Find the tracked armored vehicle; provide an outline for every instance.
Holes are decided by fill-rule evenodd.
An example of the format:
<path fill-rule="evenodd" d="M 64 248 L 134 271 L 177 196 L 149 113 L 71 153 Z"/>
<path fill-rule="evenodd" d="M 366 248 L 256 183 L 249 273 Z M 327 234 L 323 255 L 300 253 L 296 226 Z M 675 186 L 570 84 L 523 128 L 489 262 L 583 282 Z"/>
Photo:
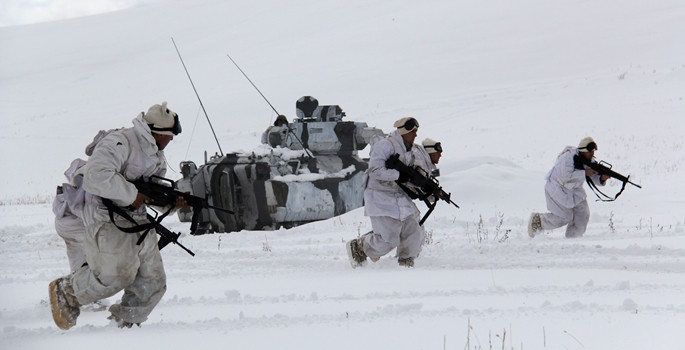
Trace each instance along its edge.
<path fill-rule="evenodd" d="M 266 134 L 267 144 L 257 147 L 250 153 L 232 153 L 212 157 L 199 167 L 191 161 L 181 162 L 182 177 L 176 184 L 178 189 L 209 200 L 213 205 L 230 210 L 235 214 L 230 214 L 208 208 L 203 209 L 195 234 L 249 230 L 273 230 L 282 227 L 289 228 L 297 225 L 330 218 L 363 206 L 363 193 L 362 188 L 367 161 L 358 157 L 358 151 L 365 148 L 373 136 L 383 135 L 382 130 L 370 127 L 364 122 L 343 121 L 345 114 L 338 105 L 320 106 L 315 98 L 306 95 L 296 102 L 297 119 L 285 125 L 271 127 Z M 180 221 L 191 222 L 192 212 L 180 211 Z"/>

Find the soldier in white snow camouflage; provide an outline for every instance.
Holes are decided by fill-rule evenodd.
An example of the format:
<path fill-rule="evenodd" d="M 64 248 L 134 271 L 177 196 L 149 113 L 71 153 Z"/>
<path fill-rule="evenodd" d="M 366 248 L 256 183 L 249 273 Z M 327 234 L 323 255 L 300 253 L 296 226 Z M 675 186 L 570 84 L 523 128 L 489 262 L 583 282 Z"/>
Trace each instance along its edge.
<path fill-rule="evenodd" d="M 415 150 L 417 161 L 417 165 L 424 169 L 426 173 L 431 175 L 435 177 L 439 176 L 439 172 L 437 165 L 442 155 L 442 150 L 441 142 L 436 141 L 430 138 L 427 138 L 422 141 L 422 147 L 418 147 L 414 148 Z"/>
<path fill-rule="evenodd" d="M 584 166 L 579 156 L 591 161 L 594 156 L 594 151 L 597 150 L 597 145 L 591 137 L 586 137 L 581 140 L 578 147 L 568 146 L 560 153 L 553 168 L 546 174 L 545 196 L 549 213 L 532 213 L 529 220 L 528 231 L 531 238 L 544 230 L 550 230 L 567 225 L 565 236 L 571 238 L 582 236 L 586 230 L 589 219 L 590 213 L 583 186 L 588 176 L 595 184 L 599 183 L 602 187 L 608 179 L 608 175 L 599 175 L 596 171 Z"/>
<path fill-rule="evenodd" d="M 372 231 L 358 238 L 347 242 L 347 249 L 351 264 L 355 267 L 362 265 L 368 257 L 374 262 L 379 260 L 384 255 L 397 248 L 398 263 L 403 266 L 413 267 L 415 258 L 419 255 L 424 237 L 424 230 L 419 224 L 419 211 L 412 199 L 396 182 L 406 183 L 408 179 L 402 179 L 403 174 L 397 170 L 388 168 L 385 162 L 392 156 L 398 153 L 400 162 L 412 166 L 416 165 L 416 158 L 415 149 L 421 147 L 414 143 L 419 125 L 415 118 L 406 117 L 394 122 L 395 130 L 386 137 L 373 139 L 371 145 L 369 165 L 367 172 L 368 177 L 364 187 L 365 215 L 370 217 L 372 227 Z"/>
<path fill-rule="evenodd" d="M 285 115 L 278 115 L 278 116 L 274 122 L 273 125 L 271 125 L 266 129 L 262 135 L 261 139 L 261 143 L 264 144 L 269 144 L 269 135 L 274 128 L 278 128 L 285 127 L 287 130 L 288 121 Z"/>
<path fill-rule="evenodd" d="M 82 214 L 86 229 L 84 244 L 86 264 L 78 268 L 72 275 L 60 278 L 50 283 L 49 290 L 53 319 L 60 329 L 68 329 L 74 326 L 80 313 L 80 306 L 109 297 L 124 289 L 121 302 L 110 306 L 111 318 L 119 327 L 130 327 L 145 321 L 166 290 L 166 278 L 155 234 L 146 234 L 142 232 L 124 233 L 116 227 L 133 227 L 137 226 L 109 211 L 103 205 L 103 199 L 110 199 L 115 205 L 130 208 L 129 214 L 139 224 L 147 221 L 146 201 L 150 199 L 139 193 L 131 181 L 152 176 L 164 176 L 167 168 L 163 150 L 181 130 L 177 114 L 167 108 L 165 102 L 150 107 L 147 113 L 140 113 L 133 121 L 133 127 L 111 132 L 98 143 L 83 169 L 83 189 L 87 192 Z M 176 206 L 185 206 L 183 199 L 176 202 Z M 109 219 L 112 213 L 114 222 Z"/>

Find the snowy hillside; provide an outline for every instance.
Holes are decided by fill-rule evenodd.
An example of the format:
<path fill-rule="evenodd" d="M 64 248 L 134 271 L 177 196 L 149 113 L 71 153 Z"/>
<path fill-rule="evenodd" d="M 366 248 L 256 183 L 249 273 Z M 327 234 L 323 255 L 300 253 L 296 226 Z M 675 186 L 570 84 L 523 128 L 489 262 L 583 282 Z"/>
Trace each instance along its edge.
<path fill-rule="evenodd" d="M 19 349 L 94 347 L 105 349 L 165 347 L 180 348 L 419 349 L 685 349 L 685 185 L 685 45 L 685 4 L 681 1 L 424 1 L 289 1 L 235 2 L 200 0 L 163 2 L 111 13 L 34 25 L 0 27 L 0 184 L 0 348 Z M 400 268 L 391 255 L 361 269 L 350 269 L 343 242 L 371 229 L 362 211 L 288 230 L 185 237 L 182 242 L 198 254 L 193 258 L 172 245 L 162 252 L 168 277 L 168 292 L 143 327 L 121 331 L 107 322 L 108 311 L 84 310 L 74 329 L 63 333 L 53 324 L 47 302 L 47 284 L 69 270 L 62 240 L 54 233 L 50 202 L 68 164 L 82 152 L 98 130 L 129 125 L 136 114 L 163 100 L 180 115 L 184 130 L 166 149 L 173 179 L 182 159 L 202 163 L 205 154 L 219 151 L 172 43 L 174 37 L 225 151 L 251 150 L 276 115 L 227 58 L 230 53 L 281 114 L 293 118 L 296 99 L 309 94 L 324 104 L 339 104 L 350 119 L 389 131 L 393 121 L 408 114 L 420 120 L 419 141 L 428 136 L 442 142 L 441 183 L 462 209 L 440 203 L 426 225 L 430 238 L 413 269 Z M 628 187 L 615 203 L 591 202 L 591 223 L 584 238 L 567 241 L 559 229 L 529 240 L 524 228 L 530 211 L 544 211 L 543 179 L 558 153 L 589 134 L 599 143 L 597 155 L 644 188 Z M 170 218 L 168 227 L 187 233 L 189 225 Z M 612 182 L 606 192 L 617 193 L 620 183 Z"/>

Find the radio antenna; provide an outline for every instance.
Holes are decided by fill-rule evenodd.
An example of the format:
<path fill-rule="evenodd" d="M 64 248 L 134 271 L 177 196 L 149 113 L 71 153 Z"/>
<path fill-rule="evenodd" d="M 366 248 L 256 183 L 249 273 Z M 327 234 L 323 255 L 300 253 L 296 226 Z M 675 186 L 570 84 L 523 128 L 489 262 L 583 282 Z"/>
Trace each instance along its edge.
<path fill-rule="evenodd" d="M 272 109 L 277 115 L 281 115 L 275 108 L 262 93 L 258 88 L 246 74 L 232 58 L 228 53 L 227 56 L 242 74 L 258 92 Z M 286 125 L 291 135 L 293 135 L 296 139 L 302 146 L 306 154 L 309 158 L 313 158 L 313 156 L 308 148 L 292 130 L 289 125 Z"/>
<path fill-rule="evenodd" d="M 175 48 L 181 62 L 189 80 L 194 91 L 196 95 L 202 109 L 207 120 L 213 135 L 217 143 L 221 156 L 224 155 L 217 137 L 211 122 L 199 95 L 190 75 L 186 66 L 182 58 L 179 50 L 172 36 L 171 38 L 172 42 Z"/>
<path fill-rule="evenodd" d="M 246 74 L 239 66 L 231 57 L 228 53 L 227 56 L 243 75 L 258 92 L 267 103 L 277 115 L 281 115 L 262 93 Z"/>

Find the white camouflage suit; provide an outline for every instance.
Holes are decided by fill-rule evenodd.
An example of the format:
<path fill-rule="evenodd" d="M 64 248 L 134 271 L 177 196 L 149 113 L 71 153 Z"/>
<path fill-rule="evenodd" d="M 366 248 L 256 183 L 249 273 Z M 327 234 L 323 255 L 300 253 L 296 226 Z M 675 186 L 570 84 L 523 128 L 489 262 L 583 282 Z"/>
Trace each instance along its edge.
<path fill-rule="evenodd" d="M 583 186 L 586 178 L 585 170 L 579 170 L 574 167 L 574 156 L 579 155 L 578 147 L 567 146 L 557 158 L 555 165 L 546 176 L 545 194 L 548 212 L 540 215 L 543 230 L 550 230 L 567 225 L 565 236 L 569 238 L 582 236 L 586 230 L 590 215 L 589 207 L 586 198 L 586 194 Z M 595 174 L 591 178 L 594 183 L 602 185 L 599 175 Z"/>
<path fill-rule="evenodd" d="M 368 177 L 364 191 L 365 215 L 371 217 L 372 231 L 369 235 L 362 236 L 364 253 L 374 261 L 397 247 L 398 259 L 415 258 L 419 255 L 424 237 L 424 230 L 419 224 L 419 211 L 412 200 L 395 182 L 399 177 L 399 171 L 386 168 L 385 164 L 386 160 L 396 153 L 400 155 L 400 161 L 408 165 L 414 165 L 415 156 L 411 150 L 407 151 L 401 136 L 396 129 L 385 138 L 376 138 L 372 140 L 370 154 L 369 167 L 367 171 Z M 415 144 L 411 148 L 422 147 Z"/>
<path fill-rule="evenodd" d="M 87 265 L 80 268 L 72 275 L 71 283 L 76 297 L 81 305 L 112 296 L 123 289 L 124 293 L 120 303 L 112 305 L 109 309 L 116 318 L 131 323 L 142 323 L 166 292 L 166 277 L 157 243 L 157 235 L 151 230 L 140 245 L 136 244 L 143 232 L 127 233 L 120 231 L 110 220 L 109 213 L 100 198 L 109 198 L 117 205 L 126 207 L 136 200 L 137 190 L 130 181 L 154 175 L 164 176 L 166 169 L 164 153 L 159 149 L 141 112 L 133 121 L 133 127 L 112 132 L 99 142 L 84 168 L 83 187 L 87 193 L 83 214 L 86 230 L 84 248 Z M 129 214 L 139 225 L 147 222 L 145 204 Z M 130 227 L 135 225 L 115 214 L 114 218 L 119 226 Z"/>
<path fill-rule="evenodd" d="M 415 165 L 420 167 L 425 170 L 428 175 L 432 175 L 433 171 L 437 169 L 437 167 L 432 161 L 429 154 L 425 149 L 425 148 L 421 146 L 412 147 L 412 151 L 415 157 Z"/>
<path fill-rule="evenodd" d="M 70 166 L 65 172 L 66 179 L 70 182 L 61 184 L 61 192 L 58 192 L 53 202 L 53 208 L 55 229 L 58 234 L 65 242 L 71 272 L 75 271 L 83 265 L 86 261 L 83 249 L 84 235 L 85 227 L 82 219 L 83 213 L 83 206 L 85 193 L 82 188 L 83 177 L 78 171 L 87 163 L 81 159 L 75 159 Z"/>
<path fill-rule="evenodd" d="M 422 168 L 426 173 L 426 175 L 432 175 L 433 171 L 437 169 L 437 167 L 432 161 L 429 154 L 424 147 L 420 146 L 412 147 L 412 149 L 415 158 L 414 165 Z M 427 199 L 430 203 L 435 203 L 436 199 L 434 195 L 429 195 Z M 425 234 L 425 228 L 422 227 Z"/>

